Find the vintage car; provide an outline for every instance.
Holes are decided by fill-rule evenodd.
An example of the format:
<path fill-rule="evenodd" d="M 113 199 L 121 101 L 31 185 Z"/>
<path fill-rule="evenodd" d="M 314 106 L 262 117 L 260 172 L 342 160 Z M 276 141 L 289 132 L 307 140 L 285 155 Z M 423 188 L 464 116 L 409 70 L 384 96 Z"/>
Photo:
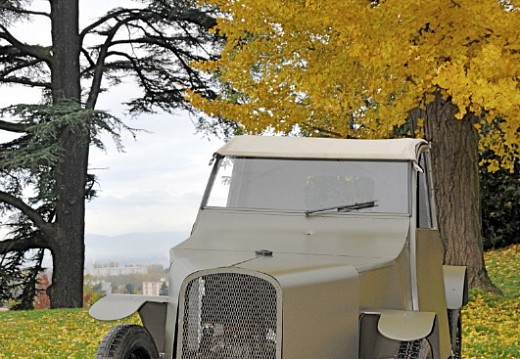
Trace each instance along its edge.
<path fill-rule="evenodd" d="M 214 154 L 211 176 L 190 238 L 170 250 L 169 296 L 112 295 L 99 300 L 89 311 L 93 317 L 102 320 L 122 319 L 138 311 L 143 325 L 117 325 L 109 332 L 101 344 L 96 358 L 257 359 L 460 358 L 461 334 L 460 310 L 467 302 L 466 267 L 443 265 L 443 250 L 438 231 L 431 173 L 429 144 L 421 139 L 359 140 L 255 136 L 240 136 L 232 139 Z"/>

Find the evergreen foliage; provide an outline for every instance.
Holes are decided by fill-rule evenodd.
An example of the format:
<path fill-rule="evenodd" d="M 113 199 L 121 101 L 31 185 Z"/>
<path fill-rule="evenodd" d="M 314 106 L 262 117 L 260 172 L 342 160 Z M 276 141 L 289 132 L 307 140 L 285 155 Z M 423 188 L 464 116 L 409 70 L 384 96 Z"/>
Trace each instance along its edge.
<path fill-rule="evenodd" d="M 78 0 L 53 0 L 42 5 L 32 0 L 0 0 L 0 86 L 27 86 L 40 89 L 42 94 L 41 104 L 16 104 L 0 110 L 0 130 L 13 134 L 13 139 L 0 144 L 0 211 L 4 216 L 0 224 L 10 230 L 9 236 L 0 243 L 0 268 L 4 285 L 18 285 L 23 282 L 27 289 L 33 286 L 34 274 L 41 270 L 41 260 L 37 256 L 34 266 L 28 265 L 29 257 L 25 254 L 35 249 L 39 254 L 48 249 L 53 258 L 53 280 L 49 291 L 52 307 L 77 307 L 82 305 L 84 248 L 84 201 L 94 197 L 95 174 L 87 173 L 89 146 L 104 148 L 100 133 L 108 133 L 121 148 L 120 131 L 136 132 L 108 113 L 96 110 L 97 101 L 104 92 L 126 80 L 133 80 L 141 90 L 125 102 L 131 115 L 160 110 L 170 112 L 178 108 L 190 109 L 191 105 L 186 101 L 184 93 L 188 88 L 205 98 L 215 98 L 215 92 L 206 73 L 191 67 L 191 62 L 216 59 L 222 39 L 207 30 L 215 25 L 217 11 L 214 6 L 202 6 L 191 0 L 168 1 L 162 0 L 129 0 L 126 7 L 114 8 L 80 29 Z M 50 22 L 52 31 L 48 35 L 50 46 L 31 42 L 30 38 L 18 38 L 12 28 L 22 21 L 30 22 L 34 20 Z M 13 289 L 2 291 L 4 297 L 21 291 Z M 23 300 L 32 301 L 33 293 L 27 292 Z"/>
<path fill-rule="evenodd" d="M 0 306 L 10 302 L 13 303 L 12 309 L 17 310 L 24 310 L 33 309 L 33 299 L 36 294 L 37 276 L 42 270 L 43 250 L 39 250 L 28 252 L 19 251 L 11 252 L 6 254 L 0 255 Z"/>

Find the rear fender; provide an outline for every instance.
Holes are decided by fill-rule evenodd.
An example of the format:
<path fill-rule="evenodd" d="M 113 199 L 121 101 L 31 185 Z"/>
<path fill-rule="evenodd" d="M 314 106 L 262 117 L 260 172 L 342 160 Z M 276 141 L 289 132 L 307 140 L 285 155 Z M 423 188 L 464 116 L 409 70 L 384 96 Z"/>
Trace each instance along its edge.
<path fill-rule="evenodd" d="M 167 315 L 167 305 L 169 298 L 168 296 L 148 296 L 121 294 L 116 294 L 107 296 L 99 300 L 90 308 L 89 313 L 92 317 L 99 320 L 108 321 L 123 319 L 137 312 L 138 312 L 144 327 L 149 331 L 153 338 L 159 352 L 163 352 L 165 345 L 165 327 Z"/>
<path fill-rule="evenodd" d="M 445 286 L 446 300 L 448 309 L 459 309 L 464 306 L 468 303 L 468 286 L 466 270 L 466 266 L 459 266 L 443 265 L 444 281 Z"/>

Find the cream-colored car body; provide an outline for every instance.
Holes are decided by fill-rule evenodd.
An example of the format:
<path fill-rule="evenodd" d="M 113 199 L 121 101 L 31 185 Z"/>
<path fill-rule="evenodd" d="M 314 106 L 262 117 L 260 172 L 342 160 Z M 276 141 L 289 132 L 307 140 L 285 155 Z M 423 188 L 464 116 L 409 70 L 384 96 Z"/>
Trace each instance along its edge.
<path fill-rule="evenodd" d="M 152 297 L 121 295 L 109 296 L 96 303 L 90 310 L 91 316 L 103 320 L 120 319 L 138 311 L 163 358 L 202 358 L 281 358 L 286 359 L 345 358 L 393 358 L 401 343 L 426 338 L 431 345 L 434 358 L 449 358 L 452 354 L 447 310 L 457 310 L 466 303 L 465 267 L 443 266 L 442 246 L 438 234 L 429 161 L 429 144 L 419 139 L 384 140 L 340 140 L 305 138 L 242 136 L 233 139 L 215 154 L 216 165 L 190 238 L 171 249 L 169 296 Z M 336 174 L 335 169 L 343 160 L 356 164 L 368 163 L 368 173 L 388 164 L 389 173 L 375 174 L 376 181 L 360 175 Z M 345 198 L 359 198 L 355 191 L 376 194 L 384 199 L 375 198 L 354 209 L 308 207 L 310 203 L 340 202 L 333 206 L 348 205 Z M 406 210 L 387 211 L 401 194 L 392 188 L 376 189 L 387 176 L 389 181 L 404 179 L 405 205 Z M 268 168 L 266 180 L 250 172 L 251 163 L 258 159 L 267 161 L 280 159 L 289 161 Z M 212 188 L 224 184 L 227 197 L 217 205 L 211 204 Z M 228 158 L 237 159 L 232 173 L 219 177 L 218 170 Z M 326 161 L 321 173 L 305 173 L 314 161 Z M 340 185 L 341 194 L 327 192 Z M 295 208 L 284 209 L 285 203 L 293 203 Z M 268 167 L 260 163 L 257 167 L 263 170 Z M 304 204 L 308 210 L 299 210 Z"/>

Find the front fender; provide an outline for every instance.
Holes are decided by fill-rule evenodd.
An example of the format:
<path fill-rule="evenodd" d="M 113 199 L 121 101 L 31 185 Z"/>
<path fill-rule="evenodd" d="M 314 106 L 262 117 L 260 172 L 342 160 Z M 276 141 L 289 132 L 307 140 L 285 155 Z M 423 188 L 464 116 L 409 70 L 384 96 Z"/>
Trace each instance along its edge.
<path fill-rule="evenodd" d="M 389 339 L 399 341 L 411 341 L 421 339 L 430 335 L 435 325 L 436 313 L 430 312 L 422 312 L 399 310 L 375 309 L 377 310 L 364 310 L 362 314 L 377 315 L 379 316 L 377 327 L 380 334 Z"/>
<path fill-rule="evenodd" d="M 425 338 L 432 344 L 433 358 L 437 359 L 441 358 L 439 331 L 439 326 L 437 314 L 433 312 L 427 312 L 400 310 L 374 309 L 366 309 L 361 311 L 361 318 L 369 318 L 365 321 L 369 326 L 362 333 L 361 341 L 362 353 L 360 358 L 374 358 L 373 353 L 381 351 L 387 355 L 393 355 L 396 351 L 400 342 L 413 341 Z M 380 341 L 377 337 L 384 339 Z M 376 343 L 374 348 L 374 337 Z"/>
<path fill-rule="evenodd" d="M 92 317 L 99 320 L 108 321 L 117 320 L 125 318 L 140 310 L 146 302 L 163 303 L 167 303 L 170 297 L 166 296 L 147 296 L 123 294 L 115 294 L 104 297 L 99 300 L 90 308 L 89 313 Z"/>
<path fill-rule="evenodd" d="M 96 302 L 89 310 L 89 314 L 96 319 L 106 321 L 117 320 L 125 318 L 137 312 L 138 312 L 144 327 L 149 331 L 153 338 L 159 352 L 163 352 L 165 344 L 165 329 L 167 314 L 167 304 L 169 300 L 169 296 L 150 296 L 119 294 L 113 294 L 105 297 Z"/>

